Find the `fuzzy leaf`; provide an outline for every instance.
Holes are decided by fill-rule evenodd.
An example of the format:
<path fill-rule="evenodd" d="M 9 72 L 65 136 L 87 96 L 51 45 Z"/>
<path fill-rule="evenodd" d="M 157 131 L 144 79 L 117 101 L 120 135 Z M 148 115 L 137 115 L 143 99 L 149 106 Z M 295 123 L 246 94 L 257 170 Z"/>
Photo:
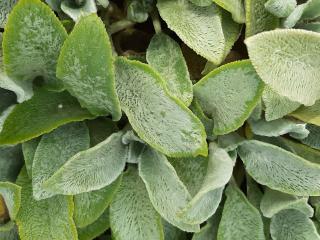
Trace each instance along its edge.
<path fill-rule="evenodd" d="M 168 27 L 176 33 L 183 41 L 187 45 L 197 53 L 215 64 L 219 64 L 224 60 L 225 39 L 221 23 L 221 11 L 215 4 L 205 7 L 200 7 L 193 4 L 187 0 L 176 1 L 166 0 L 159 0 L 157 4 L 162 19 L 167 23 Z"/>
<path fill-rule="evenodd" d="M 74 212 L 74 218 L 77 228 L 83 228 L 89 225 L 94 223 L 106 210 L 119 187 L 122 179 L 122 174 L 119 178 L 109 185 L 99 190 L 83 193 L 74 196 L 75 211 Z"/>
<path fill-rule="evenodd" d="M 4 28 L 7 21 L 8 16 L 10 12 L 14 6 L 17 2 L 19 0 L 5 0 L 0 2 L 0 28 Z"/>
<path fill-rule="evenodd" d="M 32 193 L 32 185 L 29 179 L 25 167 L 18 176 L 17 184 L 22 187 L 21 196 L 21 206 L 16 219 L 17 224 L 19 229 L 19 233 L 21 240 L 41 240 L 45 239 L 56 240 L 77 240 L 77 234 L 75 225 L 72 218 L 73 214 L 73 202 L 71 196 L 55 196 L 51 198 L 39 201 L 34 200 Z"/>
<path fill-rule="evenodd" d="M 15 220 L 19 210 L 21 202 L 21 187 L 9 182 L 0 182 L 0 198 L 2 197 L 4 201 L 5 205 L 6 209 L 7 208 L 10 219 L 11 220 Z"/>
<path fill-rule="evenodd" d="M 184 231 L 192 232 L 199 231 L 199 225 L 193 225 L 185 223 L 175 215 L 186 206 L 191 199 L 191 196 L 184 184 L 182 183 L 173 167 L 168 161 L 165 156 L 149 147 L 144 150 L 140 157 L 139 166 L 139 174 L 146 186 L 150 200 L 157 212 L 168 222 Z"/>
<path fill-rule="evenodd" d="M 23 165 L 23 157 L 21 153 L 21 145 L 15 145 L 17 146 L 7 147 L 0 147 L 0 181 L 10 181 L 14 182 L 20 170 Z"/>
<path fill-rule="evenodd" d="M 148 239 L 163 240 L 163 231 L 160 217 L 153 207 L 149 199 L 148 194 L 143 182 L 140 178 L 136 169 L 132 167 L 123 175 L 123 179 L 119 189 L 112 202 L 110 208 L 110 222 L 113 235 L 114 238 L 120 240 L 127 240 L 129 235 L 131 240 L 135 240 Z"/>
<path fill-rule="evenodd" d="M 78 102 L 66 92 L 56 93 L 58 92 L 51 92 L 43 90 L 39 90 L 35 94 L 32 99 L 17 105 L 12 111 L 6 119 L 3 126 L 3 129 L 0 134 L 0 144 L 14 144 L 21 143 L 49 132 L 58 127 L 69 122 L 80 121 L 94 118 L 90 113 L 80 107 Z"/>
<path fill-rule="evenodd" d="M 281 18 L 288 17 L 292 11 L 293 11 L 297 4 L 296 0 L 269 0 L 265 3 L 265 7 L 267 11 L 268 11 L 275 16 Z"/>
<path fill-rule="evenodd" d="M 39 0 L 20 0 L 11 13 L 10 13 L 3 38 L 3 53 L 5 70 L 9 77 L 16 81 L 20 81 L 31 85 L 33 80 L 39 76 L 43 77 L 45 83 L 49 88 L 61 90 L 63 87 L 61 82 L 55 76 L 56 65 L 60 49 L 67 36 L 66 31 L 58 19 L 48 6 Z"/>
<path fill-rule="evenodd" d="M 238 152 L 245 165 L 247 172 L 259 183 L 267 186 L 272 189 L 281 191 L 285 193 L 299 195 L 299 196 L 318 195 L 320 194 L 320 165 L 312 163 L 292 153 L 270 144 L 254 140 L 244 142 L 238 149 Z"/>
<path fill-rule="evenodd" d="M 122 132 L 118 132 L 113 134 L 104 141 L 89 149 L 78 153 L 72 157 L 54 174 L 43 184 L 44 189 L 57 194 L 62 194 L 71 195 L 98 190 L 110 184 L 116 180 L 124 169 L 128 154 L 128 147 L 122 144 Z"/>
<path fill-rule="evenodd" d="M 160 76 L 147 65 L 136 61 L 127 60 L 123 58 L 118 58 L 116 62 L 116 86 L 122 109 L 126 114 L 132 127 L 140 138 L 156 149 L 171 157 L 178 157 L 202 155 L 207 155 L 207 145 L 205 140 L 206 136 L 204 128 L 199 119 L 177 99 L 170 96 Z"/>
<path fill-rule="evenodd" d="M 312 221 L 308 217 L 308 216 L 304 214 L 299 211 L 291 209 L 292 210 L 286 210 L 282 211 L 273 217 L 271 221 L 270 229 L 271 235 L 273 240 L 295 240 L 306 239 L 319 240 L 320 237 Z"/>
<path fill-rule="evenodd" d="M 263 89 L 263 84 L 249 61 L 245 60 L 246 61 L 235 62 L 224 65 L 214 70 L 194 85 L 194 94 L 202 107 L 205 113 L 214 119 L 214 134 L 221 135 L 229 133 L 239 128 L 250 115 L 260 99 Z"/>
<path fill-rule="evenodd" d="M 232 14 L 232 17 L 235 22 L 240 23 L 245 23 L 245 12 L 244 5 L 242 0 L 213 0 L 216 4 L 223 8 Z"/>
<path fill-rule="evenodd" d="M 296 110 L 301 104 L 297 102 L 291 101 L 286 97 L 280 95 L 274 91 L 268 86 L 265 86 L 262 97 L 264 105 L 265 105 L 265 117 L 267 121 L 275 120 L 281 118 L 290 113 Z"/>
<path fill-rule="evenodd" d="M 146 57 L 148 62 L 153 68 L 159 72 L 162 77 L 166 82 L 167 88 L 171 95 L 179 99 L 187 106 L 191 104 L 193 96 L 192 83 L 189 74 L 187 66 L 181 50 L 178 44 L 172 39 L 168 36 L 162 33 L 158 33 L 152 38 L 146 53 Z"/>
<path fill-rule="evenodd" d="M 51 196 L 55 195 L 54 193 L 47 191 L 41 185 L 46 181 L 59 169 L 74 155 L 80 151 L 90 148 L 89 147 L 90 142 L 88 130 L 86 126 L 83 122 L 79 123 L 73 123 L 65 125 L 59 128 L 48 134 L 42 136 L 35 153 L 32 168 L 32 175 L 33 195 L 36 200 L 39 200 L 51 197 Z"/>
<path fill-rule="evenodd" d="M 233 185 L 229 185 L 226 190 L 226 196 L 227 196 L 218 230 L 218 235 L 217 240 L 227 240 L 242 239 L 263 240 L 265 239 L 263 229 L 263 224 L 261 216 L 258 210 L 251 205 L 244 195 L 237 187 Z"/>
<path fill-rule="evenodd" d="M 298 119 L 307 123 L 310 123 L 315 125 L 320 126 L 320 100 L 317 100 L 315 104 L 309 107 L 303 106 L 302 106 L 298 109 L 292 113 L 290 115 Z"/>
<path fill-rule="evenodd" d="M 266 10 L 264 4 L 269 0 L 245 0 L 246 22 L 245 36 L 246 38 L 254 35 L 261 32 L 269 30 L 273 30 L 279 26 L 279 19 L 274 16 Z"/>
<path fill-rule="evenodd" d="M 320 77 L 320 51 L 317 47 L 320 40 L 320 34 L 308 31 L 295 29 L 293 30 L 277 30 L 261 33 L 245 40 L 252 63 L 262 80 L 280 95 L 288 97 L 290 100 L 299 102 L 305 105 L 313 105 L 316 100 L 320 98 L 320 86 L 317 81 Z"/>
<path fill-rule="evenodd" d="M 303 3 L 303 4 L 298 5 L 291 13 L 287 18 L 286 17 L 282 23 L 282 26 L 285 28 L 292 28 L 298 23 L 302 16 L 304 11 L 307 6 L 307 3 Z"/>
<path fill-rule="evenodd" d="M 57 77 L 61 79 L 68 91 L 79 100 L 81 106 L 86 107 L 93 115 L 104 115 L 111 114 L 114 120 L 119 120 L 121 117 L 121 111 L 118 99 L 115 90 L 114 70 L 113 63 L 112 51 L 109 38 L 107 34 L 103 23 L 97 15 L 91 15 L 81 19 L 75 27 L 63 45 L 58 62 L 57 69 Z"/>
<path fill-rule="evenodd" d="M 97 8 L 96 5 L 95 0 L 83 0 L 84 4 L 78 7 L 77 5 L 75 8 L 74 3 L 64 0 L 61 4 L 61 10 L 68 15 L 76 22 L 78 22 L 81 18 L 91 14 L 97 12 Z"/>
<path fill-rule="evenodd" d="M 41 139 L 40 137 L 39 137 L 23 143 L 22 146 L 23 155 L 25 163 L 25 165 L 29 178 L 33 179 L 32 178 L 32 167 L 34 159 L 34 156 L 38 145 Z"/>
<path fill-rule="evenodd" d="M 320 150 L 320 127 L 312 124 L 307 124 L 307 126 L 306 127 L 309 132 L 308 136 L 300 141 L 302 142 L 302 143 L 307 145 L 318 150 Z"/>

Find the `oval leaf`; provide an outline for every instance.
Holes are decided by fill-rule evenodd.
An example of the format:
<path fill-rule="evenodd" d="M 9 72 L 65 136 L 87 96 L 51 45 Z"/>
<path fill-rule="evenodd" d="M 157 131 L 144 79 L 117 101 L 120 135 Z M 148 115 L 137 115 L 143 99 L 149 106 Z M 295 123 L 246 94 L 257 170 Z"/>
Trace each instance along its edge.
<path fill-rule="evenodd" d="M 244 5 L 242 0 L 213 0 L 216 4 L 223 8 L 232 14 L 232 17 L 235 22 L 240 23 L 245 23 L 245 12 Z"/>

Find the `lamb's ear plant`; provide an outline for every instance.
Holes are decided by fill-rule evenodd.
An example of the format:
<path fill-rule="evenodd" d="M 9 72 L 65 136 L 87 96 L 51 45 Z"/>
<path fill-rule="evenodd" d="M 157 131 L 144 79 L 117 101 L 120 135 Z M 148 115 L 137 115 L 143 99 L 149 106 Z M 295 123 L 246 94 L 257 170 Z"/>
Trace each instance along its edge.
<path fill-rule="evenodd" d="M 137 240 L 320 240 L 320 2 L 316 0 L 300 1 L 290 0 L 47 0 L 8 0 L 0 3 L 0 240 L 91 240 L 96 239 Z"/>

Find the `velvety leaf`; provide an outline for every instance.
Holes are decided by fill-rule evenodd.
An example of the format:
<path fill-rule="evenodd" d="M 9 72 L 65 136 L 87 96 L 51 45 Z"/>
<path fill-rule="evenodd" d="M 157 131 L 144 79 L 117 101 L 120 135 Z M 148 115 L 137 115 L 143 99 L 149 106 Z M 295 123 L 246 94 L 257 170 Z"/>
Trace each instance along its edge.
<path fill-rule="evenodd" d="M 185 240 L 186 238 L 186 232 L 183 231 L 178 228 L 177 228 L 169 223 L 163 219 L 162 218 L 162 222 L 164 233 L 164 240 Z"/>
<path fill-rule="evenodd" d="M 320 100 L 318 101 L 316 101 L 316 103 L 310 107 L 302 106 L 298 109 L 292 113 L 290 115 L 298 119 L 307 123 L 310 123 L 315 125 L 320 126 Z"/>
<path fill-rule="evenodd" d="M 216 4 L 228 11 L 232 14 L 232 17 L 235 22 L 240 23 L 245 23 L 245 12 L 244 5 L 242 0 L 213 0 Z"/>
<path fill-rule="evenodd" d="M 166 82 L 167 88 L 171 95 L 179 99 L 187 106 L 191 104 L 193 96 L 192 87 L 192 82 L 191 82 L 187 66 L 181 50 L 178 44 L 172 39 L 168 36 L 162 33 L 157 33 L 159 34 L 154 35 L 151 41 L 147 50 L 146 57 L 148 62 L 153 68 L 159 72 L 162 77 Z"/>
<path fill-rule="evenodd" d="M 222 148 L 228 152 L 235 150 L 244 140 L 245 142 L 245 138 L 244 138 L 237 133 L 235 132 L 230 133 L 225 135 L 222 135 L 218 137 L 218 146 Z"/>
<path fill-rule="evenodd" d="M 21 206 L 16 219 L 17 224 L 19 229 L 19 233 L 21 240 L 41 240 L 45 239 L 56 240 L 77 240 L 77 233 L 75 225 L 72 218 L 73 214 L 73 202 L 71 196 L 55 196 L 48 199 L 37 201 L 32 197 L 32 185 L 29 179 L 25 167 L 18 176 L 17 184 L 22 187 L 21 196 Z"/>
<path fill-rule="evenodd" d="M 7 147 L 0 147 L 0 181 L 4 182 L 6 181 L 10 181 L 14 182 L 20 170 L 23 165 L 23 157 L 21 151 L 21 145 L 15 145 L 17 146 Z"/>
<path fill-rule="evenodd" d="M 67 1 L 62 1 L 61 6 L 61 10 L 68 15 L 76 22 L 78 21 L 83 17 L 97 12 L 97 8 L 96 5 L 95 0 L 86 0 L 82 1 L 84 2 L 80 7 L 78 6 L 75 7 L 73 2 Z"/>
<path fill-rule="evenodd" d="M 48 6 L 39 0 L 20 0 L 9 16 L 3 38 L 3 53 L 5 70 L 9 77 L 16 81 L 21 81 L 31 85 L 33 80 L 39 76 L 43 77 L 45 83 L 49 88 L 58 89 L 62 89 L 63 87 L 61 82 L 57 80 L 55 76 L 56 64 L 59 54 L 59 50 L 67 36 L 67 33 L 58 19 Z"/>
<path fill-rule="evenodd" d="M 17 2 L 19 0 L 5 0 L 0 2 L 0 28 L 4 28 L 7 21 L 8 16 L 13 7 Z"/>
<path fill-rule="evenodd" d="M 70 158 L 64 165 L 43 184 L 43 187 L 49 191 L 58 194 L 62 194 L 71 195 L 98 190 L 112 183 L 117 179 L 124 169 L 128 153 L 128 147 L 122 144 L 122 132 L 118 132 L 113 134 L 104 141 L 89 149 L 78 153 Z"/>
<path fill-rule="evenodd" d="M 150 200 L 157 212 L 168 222 L 184 231 L 192 232 L 199 231 L 199 225 L 193 225 L 185 223 L 177 217 L 177 213 L 184 208 L 191 199 L 191 196 L 184 184 L 179 178 L 174 168 L 168 161 L 165 156 L 149 147 L 144 150 L 140 157 L 139 166 L 139 174 L 146 186 Z"/>
<path fill-rule="evenodd" d="M 246 174 L 247 199 L 253 206 L 259 210 L 260 210 L 260 205 L 263 194 L 259 186 L 250 176 L 251 175 Z"/>
<path fill-rule="evenodd" d="M 109 209 L 108 209 L 103 212 L 103 213 L 96 221 L 89 225 L 83 228 L 79 228 L 77 229 L 78 233 L 78 236 L 79 240 L 90 240 L 94 239 L 110 228 L 109 215 Z"/>
<path fill-rule="evenodd" d="M 288 17 L 292 11 L 293 11 L 297 4 L 296 0 L 269 0 L 265 3 L 265 7 L 267 11 L 268 11 L 275 16 L 281 18 Z"/>
<path fill-rule="evenodd" d="M 214 134 L 221 135 L 231 132 L 239 128 L 250 115 L 260 99 L 263 89 L 263 84 L 249 61 L 245 60 L 246 61 L 235 62 L 224 65 L 214 70 L 194 85 L 194 95 L 197 98 L 205 113 L 214 119 Z"/>
<path fill-rule="evenodd" d="M 299 197 L 276 191 L 267 188 L 265 192 L 261 201 L 260 207 L 262 212 L 264 216 L 270 218 L 272 217 L 279 212 L 283 210 L 291 209 L 295 209 L 305 214 L 310 217 L 312 217 L 314 212 L 312 207 L 308 204 L 308 198 L 304 197 Z"/>
<path fill-rule="evenodd" d="M 293 28 L 298 22 L 301 18 L 306 7 L 307 7 L 307 3 L 303 3 L 303 4 L 298 5 L 291 13 L 287 18 L 286 17 L 282 23 L 282 26 L 285 28 Z"/>
<path fill-rule="evenodd" d="M 233 169 L 235 162 L 230 158 L 228 154 L 224 149 L 220 148 L 214 143 L 210 143 L 209 148 L 209 157 L 206 176 L 205 177 L 201 187 L 198 192 L 182 211 L 179 213 L 179 217 L 185 222 L 192 224 L 199 224 L 207 220 L 210 216 L 214 214 L 218 207 L 221 200 L 222 194 L 224 187 L 228 182 L 232 175 Z"/>
<path fill-rule="evenodd" d="M 295 29 L 287 30 L 280 29 L 259 34 L 245 40 L 252 63 L 262 80 L 280 95 L 288 97 L 290 100 L 299 102 L 305 105 L 313 105 L 316 100 L 320 98 L 320 85 L 317 83 L 320 76 L 319 65 L 320 67 L 320 59 L 317 47 L 320 39 L 320 34 L 308 31 Z"/>
<path fill-rule="evenodd" d="M 90 142 L 88 130 L 86 126 L 82 121 L 78 123 L 71 123 L 63 126 L 59 128 L 48 134 L 42 136 L 35 153 L 33 162 L 32 167 L 32 175 L 33 195 L 36 200 L 39 200 L 51 197 L 56 194 L 47 190 L 42 187 L 42 184 L 47 181 L 50 177 L 68 161 L 68 159 L 80 151 L 88 149 Z"/>
<path fill-rule="evenodd" d="M 86 227 L 95 222 L 106 210 L 119 187 L 121 183 L 122 177 L 120 174 L 119 178 L 109 185 L 99 190 L 83 193 L 74 196 L 74 203 L 75 207 L 74 214 L 74 219 L 77 227 L 82 228 Z"/>
<path fill-rule="evenodd" d="M 66 92 L 56 93 L 58 92 L 51 92 L 43 90 L 39 90 L 35 94 L 32 99 L 29 100 L 17 105 L 9 115 L 4 122 L 3 129 L 0 134 L 0 144 L 15 144 L 27 141 L 33 138 L 35 138 L 45 133 L 47 133 L 60 126 L 67 123 L 77 121 L 81 121 L 85 119 L 90 119 L 94 118 L 89 112 L 81 108 L 78 102 Z"/>
<path fill-rule="evenodd" d="M 286 119 L 282 118 L 282 119 L 273 120 L 268 122 L 263 119 L 257 120 L 259 121 L 249 120 L 249 121 L 252 132 L 257 135 L 272 137 L 275 137 L 287 134 L 297 139 L 303 139 L 307 137 L 310 131 L 306 129 L 306 124 L 288 119 Z"/>
<path fill-rule="evenodd" d="M 140 138 L 156 149 L 171 157 L 178 157 L 202 155 L 207 155 L 207 145 L 205 140 L 206 136 L 204 128 L 199 119 L 177 99 L 170 96 L 160 76 L 147 65 L 136 61 L 127 60 L 123 58 L 118 58 L 116 62 L 116 86 L 122 109 L 126 114 L 132 127 Z"/>
<path fill-rule="evenodd" d="M 202 7 L 210 6 L 213 2 L 212 0 L 191 0 L 189 1 L 196 5 Z"/>
<path fill-rule="evenodd" d="M 320 166 L 310 162 L 292 153 L 270 144 L 254 140 L 243 142 L 243 144 L 238 148 L 238 153 L 245 165 L 247 172 L 260 184 L 266 185 L 272 189 L 281 191 L 285 193 L 303 196 L 313 195 L 319 195 L 320 191 L 319 189 L 320 179 Z"/>
<path fill-rule="evenodd" d="M 275 29 L 279 26 L 279 22 L 278 18 L 274 16 L 266 10 L 264 4 L 269 0 L 245 0 L 246 21 L 246 25 L 245 36 L 246 38 L 254 35 L 261 32 Z"/>
<path fill-rule="evenodd" d="M 224 57 L 225 39 L 221 23 L 221 11 L 215 4 L 205 7 L 200 7 L 193 4 L 187 0 L 176 1 L 166 0 L 158 0 L 157 6 L 162 19 L 167 23 L 168 27 L 176 33 L 183 41 L 186 44 L 197 53 L 213 63 L 218 64 L 222 62 Z"/>
<path fill-rule="evenodd" d="M 103 23 L 98 16 L 94 14 L 83 18 L 76 25 L 64 44 L 59 57 L 57 68 L 57 77 L 61 79 L 68 91 L 79 100 L 81 106 L 86 107 L 93 115 L 104 115 L 111 114 L 114 120 L 118 120 L 122 117 L 119 102 L 115 90 L 114 70 L 113 63 L 112 51 L 109 38 L 107 34 Z"/>
<path fill-rule="evenodd" d="M 8 182 L 0 182 L 0 199 L 2 196 L 5 206 L 5 207 L 8 212 L 10 219 L 11 220 L 15 220 L 19 210 L 21 202 L 21 187 L 15 184 Z M 3 206 L 0 206 L 0 208 L 3 208 Z M 0 205 L 1 205 L 1 201 L 0 200 Z"/>
<path fill-rule="evenodd" d="M 292 210 L 286 210 L 282 211 L 273 217 L 271 221 L 270 231 L 273 240 L 295 240 L 306 239 L 319 240 L 320 237 L 312 221 L 308 217 L 308 216 L 304 214 L 299 211 L 291 209 Z"/>
<path fill-rule="evenodd" d="M 34 156 L 38 145 L 41 139 L 40 137 L 39 137 L 23 143 L 22 146 L 22 150 L 25 163 L 25 165 L 29 178 L 33 179 L 32 178 L 32 167 L 34 159 Z"/>
<path fill-rule="evenodd" d="M 261 216 L 258 210 L 251 205 L 248 201 L 243 193 L 234 185 L 229 185 L 226 190 L 226 194 L 227 198 L 224 207 L 221 220 L 219 226 L 217 239 L 220 240 L 248 239 L 257 240 L 264 240 L 265 238 L 263 231 L 263 224 Z"/>
<path fill-rule="evenodd" d="M 113 235 L 114 238 L 120 240 L 127 240 L 129 235 L 132 240 L 150 239 L 159 240 L 164 239 L 162 225 L 160 217 L 153 207 L 149 199 L 146 188 L 143 182 L 140 178 L 136 169 L 131 166 L 123 176 L 123 179 L 119 189 L 112 202 L 110 208 L 110 222 Z"/>
<path fill-rule="evenodd" d="M 265 117 L 267 121 L 275 120 L 281 118 L 290 113 L 298 109 L 301 104 L 290 100 L 286 97 L 280 95 L 267 86 L 265 86 L 262 97 L 264 105 L 265 105 Z"/>
<path fill-rule="evenodd" d="M 320 150 L 320 127 L 312 124 L 307 124 L 307 126 L 306 127 L 309 132 L 308 136 L 300 141 L 302 142 L 302 143 L 307 145 L 318 150 Z"/>
<path fill-rule="evenodd" d="M 140 23 L 144 22 L 148 19 L 149 15 L 149 12 L 151 12 L 153 8 L 153 5 L 154 1 L 152 0 L 130 0 L 128 5 L 127 8 L 127 19 L 131 21 Z"/>

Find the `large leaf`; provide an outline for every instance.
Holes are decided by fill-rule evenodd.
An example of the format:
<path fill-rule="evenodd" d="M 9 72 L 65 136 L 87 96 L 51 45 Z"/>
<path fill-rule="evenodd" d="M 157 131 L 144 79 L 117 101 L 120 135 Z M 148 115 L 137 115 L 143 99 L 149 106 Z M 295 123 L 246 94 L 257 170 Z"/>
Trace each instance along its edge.
<path fill-rule="evenodd" d="M 309 107 L 303 106 L 302 106 L 298 109 L 292 113 L 290 115 L 302 121 L 313 124 L 319 126 L 320 126 L 320 100 L 317 100 L 315 104 Z"/>
<path fill-rule="evenodd" d="M 205 140 L 206 136 L 204 128 L 199 119 L 177 99 L 170 96 L 160 76 L 147 65 L 136 61 L 127 60 L 123 58 L 118 58 L 116 62 L 116 85 L 122 109 L 126 114 L 132 127 L 137 133 L 140 138 L 156 149 L 171 157 L 177 157 L 203 155 L 207 155 L 207 145 Z"/>
<path fill-rule="evenodd" d="M 160 216 L 155 210 L 150 202 L 146 188 L 143 182 L 140 178 L 136 169 L 131 166 L 124 175 L 121 185 L 112 202 L 110 208 L 110 222 L 113 235 L 114 238 L 120 240 L 126 240 L 130 235 L 130 239 L 135 240 L 147 239 L 162 240 L 164 239 L 162 225 Z"/>
<path fill-rule="evenodd" d="M 16 81 L 28 82 L 31 86 L 33 80 L 38 76 L 42 76 L 47 86 L 54 89 L 62 89 L 63 87 L 61 82 L 57 80 L 55 75 L 56 65 L 60 49 L 67 36 L 67 33 L 58 19 L 48 6 L 39 0 L 20 0 L 11 13 L 10 13 L 3 38 L 3 53 L 5 70 L 9 77 Z"/>
<path fill-rule="evenodd" d="M 80 151 L 84 150 L 89 148 L 90 143 L 88 130 L 86 126 L 82 121 L 78 123 L 71 123 L 63 126 L 46 135 L 42 136 L 35 153 L 32 168 L 32 175 L 33 195 L 36 200 L 39 200 L 51 197 L 56 194 L 46 191 L 41 185 L 47 180 L 63 165 L 74 155 Z"/>
<path fill-rule="evenodd" d="M 194 85 L 194 94 L 205 112 L 214 119 L 214 134 L 221 135 L 231 132 L 239 128 L 250 115 L 260 99 L 263 89 L 263 84 L 249 61 L 245 60 L 246 61 L 235 62 L 224 65 L 214 70 Z"/>
<path fill-rule="evenodd" d="M 74 217 L 75 222 L 78 228 L 83 228 L 89 225 L 94 223 L 106 210 L 119 187 L 121 183 L 122 176 L 120 174 L 120 177 L 108 186 L 105 187 L 99 190 L 83 193 L 74 196 L 74 202 L 75 206 Z"/>
<path fill-rule="evenodd" d="M 23 155 L 25 163 L 25 166 L 29 177 L 32 178 L 32 167 L 35 153 L 38 145 L 41 139 L 40 136 L 39 138 L 35 138 L 29 141 L 23 143 L 22 146 Z"/>
<path fill-rule="evenodd" d="M 57 68 L 57 77 L 61 79 L 68 91 L 79 100 L 81 106 L 86 107 L 93 115 L 104 115 L 111 114 L 114 120 L 118 120 L 122 117 L 119 102 L 115 90 L 114 70 L 112 52 L 110 41 L 104 25 L 100 18 L 94 14 L 87 17 L 82 18 L 73 30 L 63 45 L 59 58 Z"/>
<path fill-rule="evenodd" d="M 308 204 L 308 198 L 304 197 L 299 197 L 272 190 L 268 188 L 267 188 L 261 201 L 260 207 L 262 212 L 264 216 L 270 218 L 272 217 L 279 212 L 283 210 L 290 209 L 295 209 L 305 214 L 310 217 L 312 217 L 314 213 L 314 211 L 312 207 Z"/>
<path fill-rule="evenodd" d="M 172 39 L 168 36 L 162 33 L 157 33 L 159 34 L 154 35 L 151 41 L 147 50 L 146 57 L 148 62 L 154 69 L 158 71 L 165 81 L 169 92 L 175 97 L 181 100 L 187 107 L 191 104 L 193 96 L 192 87 L 192 82 L 191 82 L 187 66 L 181 50 L 178 44 Z"/>
<path fill-rule="evenodd" d="M 265 3 L 269 0 L 245 0 L 246 22 L 246 27 L 245 34 L 246 38 L 254 35 L 261 32 L 269 30 L 273 30 L 279 26 L 279 22 L 278 18 L 274 16 L 266 10 L 265 5 L 264 7 Z"/>
<path fill-rule="evenodd" d="M 199 231 L 199 225 L 195 225 L 187 224 L 177 217 L 177 213 L 183 209 L 191 199 L 191 196 L 184 184 L 182 183 L 173 167 L 168 161 L 165 156 L 151 148 L 147 147 L 141 155 L 139 163 L 139 173 L 145 184 L 151 201 L 154 207 L 164 219 L 173 225 L 176 226 L 185 231 L 192 232 Z"/>
<path fill-rule="evenodd" d="M 315 226 L 312 221 L 308 217 L 308 216 L 304 214 L 299 211 L 291 209 L 292 210 L 286 210 L 282 211 L 273 217 L 271 221 L 270 229 L 271 235 L 273 240 L 300 240 L 305 239 L 319 240 L 320 238 L 319 234 L 318 234 Z"/>
<path fill-rule="evenodd" d="M 32 195 L 32 185 L 29 179 L 25 167 L 18 176 L 17 184 L 22 187 L 21 196 L 21 206 L 16 219 L 17 224 L 19 229 L 19 233 L 21 240 L 41 240 L 45 239 L 56 240 L 77 240 L 77 234 L 75 225 L 72 218 L 73 214 L 73 202 L 71 196 L 55 196 L 51 198 L 39 201 L 35 200 Z"/>
<path fill-rule="evenodd" d="M 193 4 L 187 0 L 176 1 L 166 0 L 159 0 L 157 4 L 160 14 L 167 24 L 169 28 L 176 32 L 186 45 L 187 45 L 197 53 L 215 64 L 219 64 L 224 60 L 225 39 L 221 23 L 221 11 L 215 4 L 205 7 L 200 7 Z"/>
<path fill-rule="evenodd" d="M 217 239 L 220 240 L 249 239 L 256 240 L 264 240 L 263 224 L 261 216 L 258 210 L 252 206 L 241 191 L 235 185 L 231 184 L 226 190 L 226 194 L 227 198 L 224 206 L 221 220 L 219 226 L 218 231 L 218 235 Z"/>
<path fill-rule="evenodd" d="M 8 16 L 13 7 L 17 2 L 19 0 L 5 0 L 0 2 L 0 28 L 4 28 L 7 21 Z"/>
<path fill-rule="evenodd" d="M 0 144 L 14 144 L 21 143 L 49 132 L 61 125 L 71 122 L 94 118 L 89 112 L 81 108 L 78 102 L 66 92 L 56 93 L 58 92 L 51 92 L 43 90 L 39 90 L 35 94 L 32 99 L 17 105 L 12 111 L 6 119 L 3 126 L 3 129 L 0 134 Z"/>
<path fill-rule="evenodd" d="M 238 152 L 245 165 L 247 172 L 260 184 L 266 185 L 272 189 L 281 191 L 287 193 L 301 196 L 316 195 L 320 195 L 320 165 L 312 163 L 292 153 L 270 144 L 254 140 L 244 142 L 238 149 Z"/>
<path fill-rule="evenodd" d="M 23 157 L 21 152 L 21 148 L 20 144 L 15 146 L 9 147 L 0 147 L 0 181 L 10 181 L 14 182 L 20 170 L 23 165 Z"/>
<path fill-rule="evenodd" d="M 201 187 L 198 192 L 182 211 L 179 215 L 183 221 L 193 224 L 199 224 L 203 222 L 209 218 L 217 209 L 221 200 L 222 194 L 224 187 L 228 182 L 232 175 L 233 170 L 234 162 L 229 156 L 227 152 L 223 149 L 218 147 L 215 143 L 210 143 L 209 150 L 209 157 L 206 176 L 205 177 Z"/>
<path fill-rule="evenodd" d="M 240 23 L 245 23 L 245 11 L 244 7 L 243 0 L 213 0 L 216 4 L 228 11 L 232 14 L 232 17 L 235 22 Z"/>
<path fill-rule="evenodd" d="M 305 105 L 313 105 L 316 100 L 320 98 L 320 86 L 317 81 L 320 77 L 320 51 L 317 47 L 320 40 L 320 34 L 309 31 L 293 29 L 291 30 L 277 30 L 261 33 L 245 40 L 252 63 L 262 80 L 280 95 L 288 97 L 291 101 L 296 101 Z"/>
<path fill-rule="evenodd" d="M 281 118 L 297 109 L 301 104 L 297 102 L 291 101 L 286 97 L 280 95 L 272 90 L 269 86 L 265 86 L 262 97 L 264 105 L 265 105 L 265 117 L 267 121 L 269 121 Z"/>
<path fill-rule="evenodd" d="M 296 0 L 268 0 L 265 4 L 265 6 L 266 10 L 270 12 L 272 14 L 280 18 L 288 17 L 292 11 L 293 11 L 297 4 Z"/>
<path fill-rule="evenodd" d="M 122 132 L 118 132 L 113 134 L 104 141 L 89 149 L 78 153 L 72 157 L 52 176 L 43 184 L 43 187 L 49 191 L 59 194 L 64 194 L 71 195 L 98 190 L 110 184 L 116 180 L 122 172 L 125 166 L 128 154 L 128 147 L 122 143 Z"/>

